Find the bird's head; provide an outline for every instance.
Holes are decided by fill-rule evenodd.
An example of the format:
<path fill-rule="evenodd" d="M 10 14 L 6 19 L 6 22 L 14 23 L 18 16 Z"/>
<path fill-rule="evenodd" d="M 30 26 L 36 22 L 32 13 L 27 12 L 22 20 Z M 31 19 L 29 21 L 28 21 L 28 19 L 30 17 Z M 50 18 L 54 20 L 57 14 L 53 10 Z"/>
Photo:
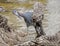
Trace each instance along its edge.
<path fill-rule="evenodd" d="M 11 11 L 14 13 L 12 14 L 16 14 L 14 15 L 19 16 L 18 11 L 16 10 Z"/>
<path fill-rule="evenodd" d="M 21 16 L 21 12 L 20 14 L 17 10 L 13 10 L 12 13 L 20 18 L 21 18 L 22 14 Z"/>

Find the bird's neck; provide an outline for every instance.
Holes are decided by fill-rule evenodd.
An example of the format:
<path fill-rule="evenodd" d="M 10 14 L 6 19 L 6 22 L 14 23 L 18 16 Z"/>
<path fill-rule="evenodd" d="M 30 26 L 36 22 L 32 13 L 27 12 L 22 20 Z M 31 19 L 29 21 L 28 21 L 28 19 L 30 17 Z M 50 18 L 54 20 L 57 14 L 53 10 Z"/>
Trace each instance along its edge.
<path fill-rule="evenodd" d="M 18 12 L 19 16 L 23 17 L 23 14 Z"/>

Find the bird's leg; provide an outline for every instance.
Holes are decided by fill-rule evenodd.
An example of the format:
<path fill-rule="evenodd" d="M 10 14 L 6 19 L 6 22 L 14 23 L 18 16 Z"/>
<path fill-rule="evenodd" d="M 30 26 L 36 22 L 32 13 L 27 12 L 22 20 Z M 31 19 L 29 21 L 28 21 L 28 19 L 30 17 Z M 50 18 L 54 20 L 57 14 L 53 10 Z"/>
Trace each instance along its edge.
<path fill-rule="evenodd" d="M 28 28 L 30 27 L 27 27 L 27 32 L 29 29 Z"/>
<path fill-rule="evenodd" d="M 27 27 L 27 35 L 29 30 L 28 28 L 29 28 L 27 25 L 26 29 Z"/>

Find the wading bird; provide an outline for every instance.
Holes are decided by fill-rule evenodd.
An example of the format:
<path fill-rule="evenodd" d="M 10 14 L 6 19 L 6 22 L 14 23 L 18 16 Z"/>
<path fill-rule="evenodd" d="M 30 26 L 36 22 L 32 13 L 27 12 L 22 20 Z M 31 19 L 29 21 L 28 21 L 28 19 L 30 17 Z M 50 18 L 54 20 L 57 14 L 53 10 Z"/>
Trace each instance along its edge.
<path fill-rule="evenodd" d="M 42 15 L 42 19 L 40 19 L 41 16 L 40 16 L 36 18 L 34 17 L 36 16 L 32 17 L 33 13 L 31 12 L 19 13 L 18 11 L 14 10 L 12 11 L 13 13 L 14 14 L 20 18 L 21 17 L 23 17 L 26 23 L 27 27 L 28 27 L 32 25 L 33 25 L 35 29 L 37 34 L 36 38 L 45 34 L 43 30 L 42 23 L 43 15 Z M 37 20 L 38 18 L 39 20 L 40 21 Z"/>

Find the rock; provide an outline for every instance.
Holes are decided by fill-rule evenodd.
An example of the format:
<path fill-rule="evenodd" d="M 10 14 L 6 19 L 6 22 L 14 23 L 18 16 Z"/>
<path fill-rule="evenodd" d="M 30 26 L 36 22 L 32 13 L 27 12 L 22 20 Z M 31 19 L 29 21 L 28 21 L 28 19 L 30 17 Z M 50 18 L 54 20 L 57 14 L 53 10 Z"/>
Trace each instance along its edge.
<path fill-rule="evenodd" d="M 5 43 L 6 45 L 7 46 L 15 46 L 16 44 L 16 46 L 28 41 L 30 41 L 34 39 L 35 39 L 35 34 L 32 34 L 36 32 L 33 31 L 32 29 L 33 33 L 31 33 L 30 29 L 29 31 L 27 31 L 26 26 L 23 26 L 18 29 L 14 30 L 14 28 L 11 28 L 12 27 L 8 25 L 8 21 L 7 18 L 1 15 L 0 16 L 0 34 L 1 38 L 0 36 L 1 41 L 0 39 L 1 43 L 0 46 L 3 42 L 3 45 L 2 46 L 4 46 Z M 6 31 L 4 27 L 7 27 L 5 26 L 6 24 L 8 28 L 9 27 L 10 27 L 11 31 L 10 33 L 6 28 Z M 32 44 L 34 43 L 30 43 L 28 44 Z M 1 21 L 2 20 L 4 21 Z M 31 38 L 31 36 L 32 36 L 32 37 Z"/>
<path fill-rule="evenodd" d="M 50 36 L 50 39 L 52 39 L 52 37 L 55 39 L 51 40 L 49 40 L 48 36 L 42 36 L 38 38 L 36 38 L 36 39 L 32 41 L 28 41 L 21 44 L 19 45 L 22 46 L 57 46 L 55 45 L 59 46 L 60 45 L 60 41 L 59 43 L 60 40 L 59 40 L 56 39 L 56 34 L 55 36 Z M 57 32 L 57 34 L 58 34 L 58 33 Z M 56 41 L 53 41 L 54 40 Z"/>
<path fill-rule="evenodd" d="M 0 6 L 0 12 L 4 12 L 6 10 L 4 8 Z"/>
<path fill-rule="evenodd" d="M 49 35 L 51 36 L 54 35 L 59 31 L 60 31 L 60 27 L 59 29 L 60 25 L 60 18 L 59 14 L 60 16 L 59 10 L 60 12 L 60 7 L 59 3 L 60 5 L 60 0 L 48 0 L 47 6 L 46 6 L 48 11 L 48 15 L 49 14 L 46 19 L 48 20 L 47 24 L 48 26 L 46 30 L 44 31 L 46 31 L 46 35 L 50 36 Z M 54 33 L 53 34 L 53 32 L 54 32 Z"/>

